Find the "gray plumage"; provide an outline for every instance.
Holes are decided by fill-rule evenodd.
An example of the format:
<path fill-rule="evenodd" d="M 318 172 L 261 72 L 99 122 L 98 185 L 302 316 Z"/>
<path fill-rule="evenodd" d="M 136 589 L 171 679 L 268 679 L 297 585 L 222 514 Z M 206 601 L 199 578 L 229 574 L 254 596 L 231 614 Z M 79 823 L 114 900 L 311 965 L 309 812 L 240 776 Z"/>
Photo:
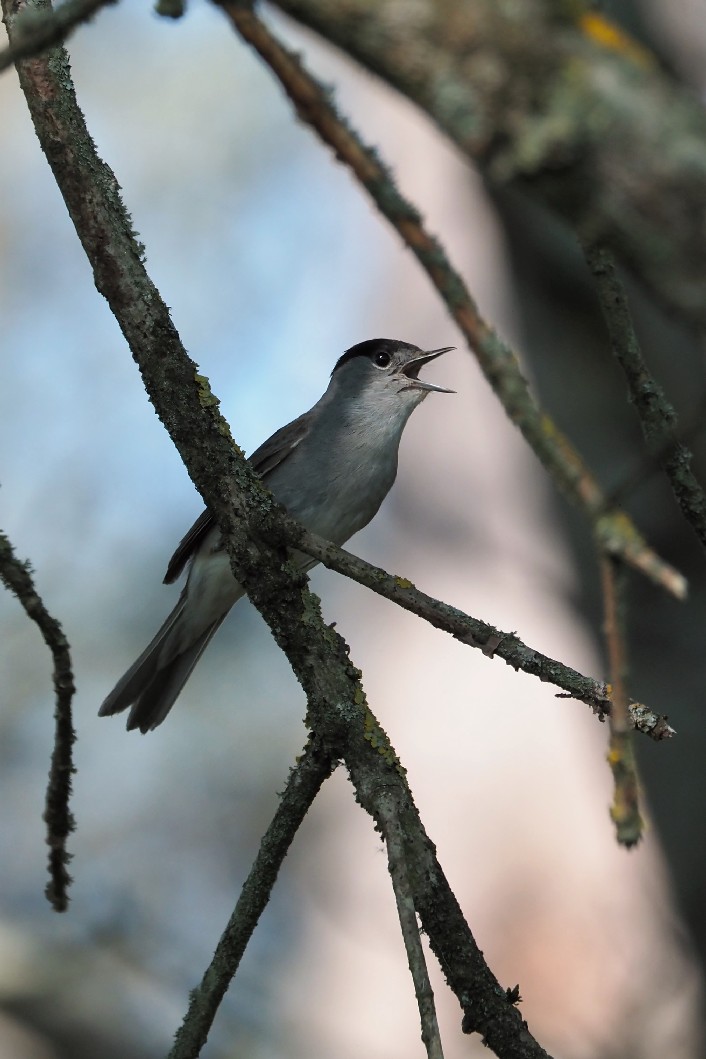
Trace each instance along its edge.
<path fill-rule="evenodd" d="M 372 520 L 396 478 L 400 437 L 413 410 L 431 391 L 452 392 L 418 379 L 419 368 L 452 347 L 426 352 L 411 344 L 377 338 L 350 348 L 337 362 L 326 392 L 311 410 L 276 432 L 251 456 L 251 464 L 284 507 L 310 530 L 340 546 Z M 209 511 L 203 512 L 180 543 L 168 565 L 164 583 L 172 583 L 190 562 L 187 580 L 177 604 L 150 643 L 103 702 L 99 712 L 102 717 L 131 708 L 126 727 L 147 732 L 162 723 L 197 662 L 231 607 L 245 593 L 233 576 L 219 531 Z M 302 568 L 309 569 L 316 561 L 301 556 Z"/>

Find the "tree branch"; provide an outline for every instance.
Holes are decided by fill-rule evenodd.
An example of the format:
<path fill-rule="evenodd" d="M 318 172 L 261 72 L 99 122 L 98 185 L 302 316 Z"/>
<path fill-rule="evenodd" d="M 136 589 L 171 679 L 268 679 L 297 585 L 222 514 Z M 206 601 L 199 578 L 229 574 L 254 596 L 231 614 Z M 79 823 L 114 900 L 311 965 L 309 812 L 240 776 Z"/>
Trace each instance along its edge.
<path fill-rule="evenodd" d="M 624 373 L 630 400 L 638 417 L 648 452 L 663 468 L 683 515 L 698 537 L 702 547 L 706 548 L 706 498 L 702 487 L 691 468 L 693 454 L 677 433 L 677 414 L 645 362 L 634 327 L 624 286 L 619 277 L 612 254 L 605 247 L 593 246 L 585 249 L 586 260 L 594 279 L 596 291 L 606 324 L 613 354 Z"/>
<path fill-rule="evenodd" d="M 515 633 L 506 633 L 420 591 L 406 578 L 391 574 L 304 529 L 289 517 L 284 524 L 289 544 L 311 555 L 327 567 L 365 586 L 377 594 L 414 614 L 463 643 L 480 650 L 489 658 L 500 657 L 515 670 L 520 670 L 563 689 L 570 697 L 586 703 L 602 721 L 611 714 L 611 696 L 604 683 L 588 677 L 524 644 Z M 632 703 L 627 706 L 631 725 L 656 741 L 672 737 L 675 733 L 665 716 L 657 714 L 642 704 Z"/>
<path fill-rule="evenodd" d="M 310 735 L 301 757 L 291 771 L 277 810 L 263 837 L 258 853 L 242 889 L 234 910 L 199 986 L 192 991 L 188 1010 L 167 1059 L 194 1059 L 204 1046 L 219 1006 L 239 966 L 242 956 L 270 896 L 281 866 L 297 831 L 322 785 L 336 766 L 314 735 Z"/>
<path fill-rule="evenodd" d="M 603 554 L 600 558 L 602 588 L 604 603 L 604 628 L 611 675 L 612 695 L 612 707 L 610 719 L 610 738 L 608 758 L 614 781 L 614 794 L 611 817 L 615 825 L 618 842 L 629 848 L 637 844 L 642 837 L 644 826 L 639 807 L 639 784 L 632 737 L 628 717 L 628 701 L 625 681 L 627 673 L 627 651 L 624 634 L 622 573 L 616 560 Z"/>
<path fill-rule="evenodd" d="M 0 532 L 0 577 L 7 588 L 15 594 L 30 619 L 36 623 L 52 655 L 54 667 L 53 680 L 55 691 L 55 736 L 45 802 L 44 820 L 47 825 L 47 843 L 50 847 L 49 862 L 50 880 L 45 890 L 46 896 L 55 911 L 65 911 L 68 906 L 68 888 L 72 880 L 66 868 L 71 858 L 66 847 L 68 837 L 75 827 L 74 819 L 69 807 L 71 792 L 71 778 L 74 771 L 72 756 L 76 736 L 73 728 L 71 704 L 75 690 L 69 644 L 59 622 L 49 614 L 35 588 L 29 563 L 20 561 L 15 555 L 11 543 L 4 533 Z"/>
<path fill-rule="evenodd" d="M 281 10 L 331 42 L 422 108 L 495 186 L 516 188 L 563 217 L 583 241 L 604 243 L 656 294 L 664 306 L 700 328 L 706 320 L 706 112 L 694 94 L 676 84 L 647 51 L 586 5 L 544 0 L 502 5 L 495 0 L 416 0 L 413 6 L 380 0 L 274 0 Z"/>
<path fill-rule="evenodd" d="M 444 1059 L 433 993 L 422 946 L 406 860 L 404 838 L 399 816 L 399 808 L 394 799 L 383 791 L 378 800 L 382 828 L 387 850 L 389 872 L 393 886 L 400 924 L 420 1015 L 422 1039 L 429 1059 Z"/>
<path fill-rule="evenodd" d="M 513 423 L 517 426 L 560 490 L 581 509 L 605 551 L 618 556 L 680 600 L 686 596 L 686 579 L 662 559 L 647 544 L 624 512 L 608 509 L 607 501 L 598 483 L 574 447 L 537 403 L 521 373 L 516 355 L 481 316 L 460 274 L 453 268 L 439 242 L 427 231 L 417 210 L 401 195 L 376 151 L 366 146 L 332 106 L 331 93 L 310 75 L 297 56 L 285 49 L 253 11 L 247 0 L 216 0 L 241 36 L 259 53 L 282 85 L 299 115 L 348 168 L 419 260 L 475 354 L 481 368 Z"/>

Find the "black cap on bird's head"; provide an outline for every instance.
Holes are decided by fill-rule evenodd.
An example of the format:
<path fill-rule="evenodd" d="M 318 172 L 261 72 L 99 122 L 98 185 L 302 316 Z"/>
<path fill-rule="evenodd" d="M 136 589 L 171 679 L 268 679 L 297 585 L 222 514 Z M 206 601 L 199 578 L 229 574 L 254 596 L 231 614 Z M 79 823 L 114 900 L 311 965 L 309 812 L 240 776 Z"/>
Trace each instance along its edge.
<path fill-rule="evenodd" d="M 409 389 L 450 393 L 454 391 L 419 379 L 419 371 L 425 364 L 456 347 L 444 347 L 426 352 L 413 344 L 391 339 L 372 339 L 357 344 L 350 348 L 339 358 L 332 372 L 332 377 L 346 365 L 358 359 L 369 363 L 378 370 L 407 383 L 400 392 Z"/>

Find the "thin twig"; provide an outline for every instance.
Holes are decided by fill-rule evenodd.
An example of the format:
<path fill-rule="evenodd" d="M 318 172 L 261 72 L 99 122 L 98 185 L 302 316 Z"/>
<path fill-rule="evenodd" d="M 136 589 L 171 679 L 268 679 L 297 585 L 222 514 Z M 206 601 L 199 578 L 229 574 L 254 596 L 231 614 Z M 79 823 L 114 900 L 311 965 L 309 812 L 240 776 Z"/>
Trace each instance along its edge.
<path fill-rule="evenodd" d="M 426 1048 L 428 1059 L 443 1059 L 443 1051 L 437 1017 L 433 992 L 423 951 L 406 858 L 404 834 L 400 821 L 399 808 L 391 790 L 380 793 L 377 801 L 381 826 L 387 849 L 389 871 L 393 887 L 400 924 L 420 1015 L 421 1035 Z"/>
<path fill-rule="evenodd" d="M 331 569 L 367 587 L 374 592 L 423 619 L 436 628 L 446 632 L 462 643 L 481 650 L 489 658 L 500 657 L 515 670 L 520 670 L 563 689 L 570 697 L 586 703 L 602 721 L 611 713 L 611 696 L 604 683 L 588 677 L 524 644 L 515 633 L 504 632 L 420 591 L 406 578 L 391 574 L 287 520 L 292 529 L 292 543 Z M 628 708 L 630 724 L 636 729 L 656 741 L 672 737 L 675 733 L 665 717 L 638 703 L 629 703 Z"/>
<path fill-rule="evenodd" d="M 16 21 L 12 44 L 0 51 L 0 72 L 14 64 L 17 60 L 36 55 L 52 45 L 65 41 L 80 24 L 89 20 L 103 7 L 117 2 L 117 0 L 66 0 L 56 8 L 30 8 L 24 11 L 22 17 Z"/>
<path fill-rule="evenodd" d="M 620 278 L 611 251 L 601 246 L 588 246 L 584 251 L 607 327 L 613 354 L 624 373 L 631 402 L 637 414 L 648 451 L 663 468 L 684 517 L 706 549 L 706 494 L 691 468 L 692 453 L 677 432 L 677 414 L 645 362 L 631 317 L 626 290 Z"/>
<path fill-rule="evenodd" d="M 188 1009 L 167 1059 L 195 1059 L 205 1044 L 219 1006 L 239 966 L 242 956 L 269 898 L 283 861 L 299 827 L 325 780 L 329 777 L 335 765 L 312 734 L 301 756 L 291 771 L 277 810 L 263 837 L 260 848 L 239 896 L 233 912 L 200 984 L 191 993 Z"/>
<path fill-rule="evenodd" d="M 519 429 L 558 487 L 584 512 L 604 548 L 617 554 L 679 600 L 686 596 L 685 578 L 650 548 L 624 513 L 607 510 L 606 496 L 574 447 L 537 403 L 519 367 L 516 355 L 482 317 L 461 276 L 452 266 L 439 242 L 428 232 L 417 210 L 402 196 L 377 152 L 366 146 L 333 106 L 330 89 L 319 84 L 303 65 L 299 57 L 286 49 L 243 0 L 217 0 L 242 38 L 254 48 L 274 72 L 302 120 L 313 129 L 351 171 L 420 262 L 474 352 L 482 370 L 512 421 Z"/>
<path fill-rule="evenodd" d="M 644 827 L 639 808 L 639 784 L 627 704 L 628 700 L 625 681 L 627 669 L 627 653 L 623 626 L 622 571 L 617 560 L 605 555 L 600 557 L 601 577 L 604 605 L 604 626 L 612 685 L 612 708 L 609 720 L 610 736 L 608 759 L 614 778 L 614 794 L 611 817 L 615 825 L 618 842 L 630 849 L 640 841 Z"/>
<path fill-rule="evenodd" d="M 65 911 L 68 905 L 68 889 L 72 880 L 66 868 L 71 858 L 66 847 L 67 840 L 75 825 L 69 806 L 72 791 L 71 778 L 74 771 L 72 752 L 76 737 L 72 722 L 71 702 L 75 690 L 69 644 L 59 622 L 49 614 L 35 588 L 29 563 L 20 561 L 15 555 L 11 544 L 5 534 L 0 531 L 0 577 L 7 588 L 15 594 L 30 619 L 36 623 L 52 655 L 54 668 L 53 679 L 55 694 L 55 736 L 45 801 L 44 820 L 47 826 L 47 843 L 50 847 L 49 862 L 50 880 L 45 889 L 45 893 L 55 911 Z"/>

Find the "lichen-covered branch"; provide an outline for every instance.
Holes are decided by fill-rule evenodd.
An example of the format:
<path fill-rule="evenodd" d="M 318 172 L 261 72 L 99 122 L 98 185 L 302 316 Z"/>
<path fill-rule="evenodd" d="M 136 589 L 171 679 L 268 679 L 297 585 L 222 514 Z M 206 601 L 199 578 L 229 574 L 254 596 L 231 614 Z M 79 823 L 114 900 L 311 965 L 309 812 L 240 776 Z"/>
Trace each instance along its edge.
<path fill-rule="evenodd" d="M 313 556 L 324 565 L 352 579 L 453 636 L 462 643 L 481 650 L 488 658 L 501 658 L 510 666 L 559 687 L 571 697 L 588 704 L 602 720 L 611 713 L 611 697 L 605 683 L 586 676 L 524 644 L 515 633 L 504 632 L 420 591 L 407 578 L 391 574 L 305 530 L 291 520 L 287 520 L 286 529 L 291 544 Z M 675 734 L 666 717 L 658 714 L 642 704 L 632 703 L 627 706 L 630 724 L 637 730 L 657 741 L 671 737 Z"/>
<path fill-rule="evenodd" d="M 55 693 L 55 736 L 46 795 L 44 818 L 47 828 L 47 843 L 50 847 L 49 862 L 50 880 L 45 890 L 46 896 L 56 911 L 65 911 L 68 906 L 68 889 L 72 880 L 66 868 L 71 858 L 66 847 L 67 840 L 74 827 L 74 819 L 69 807 L 71 792 L 71 778 L 74 770 L 72 756 L 76 736 L 73 728 L 71 705 L 75 689 L 69 645 L 59 622 L 49 614 L 35 587 L 30 566 L 16 557 L 9 539 L 0 531 L 0 578 L 8 589 L 16 595 L 29 618 L 36 623 L 52 655 L 54 667 L 53 678 Z"/>
<path fill-rule="evenodd" d="M 495 0 L 417 0 L 411 5 L 393 0 L 273 0 L 281 10 L 331 42 L 418 105 L 480 169 L 490 184 L 521 190 L 565 219 L 583 241 L 604 243 L 673 312 L 700 327 L 706 323 L 706 112 L 694 93 L 678 85 L 651 55 L 584 4 L 546 0 L 500 3 Z"/>
<path fill-rule="evenodd" d="M 199 1054 L 205 1043 L 219 1006 L 239 966 L 246 947 L 269 899 L 281 866 L 299 827 L 324 782 L 336 766 L 315 736 L 311 735 L 302 754 L 291 771 L 276 812 L 262 839 L 258 853 L 242 889 L 233 912 L 200 984 L 191 993 L 189 1007 L 167 1059 L 192 1059 Z"/>
<path fill-rule="evenodd" d="M 392 792 L 381 792 L 378 803 L 381 827 L 388 854 L 388 868 L 394 891 L 399 920 L 415 991 L 420 1017 L 422 1039 L 425 1045 L 428 1059 L 443 1059 L 443 1052 L 433 992 L 426 963 L 418 925 L 413 893 L 406 860 L 405 839 L 399 816 L 399 808 Z"/>

